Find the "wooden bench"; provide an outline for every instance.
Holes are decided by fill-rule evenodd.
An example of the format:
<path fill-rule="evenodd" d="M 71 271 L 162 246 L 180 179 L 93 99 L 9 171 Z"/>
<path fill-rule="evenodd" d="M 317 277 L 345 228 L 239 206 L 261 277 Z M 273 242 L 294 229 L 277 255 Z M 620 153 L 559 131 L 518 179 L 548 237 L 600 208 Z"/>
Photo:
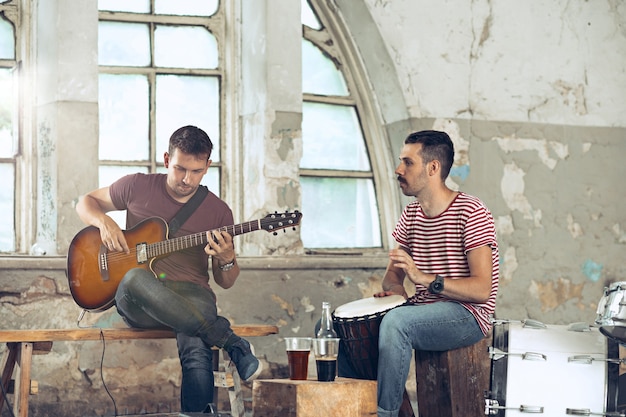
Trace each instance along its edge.
<path fill-rule="evenodd" d="M 14 397 L 13 414 L 17 417 L 28 417 L 28 401 L 31 389 L 32 354 L 45 354 L 51 351 L 53 342 L 64 341 L 86 341 L 103 340 L 107 341 L 141 339 L 163 339 L 175 337 L 174 332 L 167 330 L 156 330 L 125 328 L 78 328 L 76 329 L 42 329 L 20 330 L 0 330 L 0 343 L 7 343 L 7 348 L 0 364 L 2 370 L 1 381 L 3 390 L 8 393 L 12 384 L 12 378 L 16 363 L 18 367 L 13 389 Z M 227 371 L 232 373 L 232 379 L 228 379 L 225 375 L 216 374 L 215 386 L 234 388 L 228 391 L 231 398 L 231 415 L 243 415 L 243 406 L 240 396 L 239 378 L 232 364 L 227 366 Z M 278 333 L 278 326 L 266 325 L 234 325 L 230 326 L 236 334 L 242 337 L 264 336 Z M 220 350 L 216 349 L 214 355 L 214 370 L 218 363 Z M 4 397 L 0 395 L 0 411 L 4 403 Z"/>

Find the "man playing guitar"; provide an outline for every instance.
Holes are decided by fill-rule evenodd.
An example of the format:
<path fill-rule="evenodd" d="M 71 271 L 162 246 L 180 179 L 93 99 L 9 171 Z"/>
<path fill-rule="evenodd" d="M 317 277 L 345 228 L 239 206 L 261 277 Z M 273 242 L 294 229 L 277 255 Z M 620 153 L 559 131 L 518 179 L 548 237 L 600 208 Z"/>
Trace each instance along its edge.
<path fill-rule="evenodd" d="M 225 289 L 233 286 L 240 273 L 236 260 L 232 234 L 217 229 L 233 223 L 232 210 L 212 192 L 208 192 L 197 208 L 174 234 L 174 237 L 213 230 L 205 245 L 190 247 L 154 261 L 149 268 L 133 268 L 126 272 L 115 292 L 114 301 L 118 311 L 130 326 L 144 328 L 170 328 L 175 331 L 182 370 L 181 411 L 202 412 L 213 399 L 212 346 L 224 348 L 235 364 L 241 378 L 248 382 L 260 374 L 263 366 L 254 355 L 248 342 L 234 334 L 227 319 L 217 314 L 216 297 L 209 284 L 209 256 L 214 282 Z M 111 258 L 116 255 L 123 256 L 134 250 L 128 243 L 124 233 L 107 212 L 118 210 L 127 210 L 127 228 L 133 228 L 146 219 L 157 216 L 170 222 L 181 208 L 203 187 L 200 183 L 211 164 L 212 141 L 204 131 L 194 126 L 185 126 L 175 131 L 170 138 L 168 151 L 164 155 L 164 164 L 168 174 L 134 174 L 123 177 L 109 186 L 95 190 L 81 197 L 76 208 L 82 221 L 99 229 L 103 250 Z"/>

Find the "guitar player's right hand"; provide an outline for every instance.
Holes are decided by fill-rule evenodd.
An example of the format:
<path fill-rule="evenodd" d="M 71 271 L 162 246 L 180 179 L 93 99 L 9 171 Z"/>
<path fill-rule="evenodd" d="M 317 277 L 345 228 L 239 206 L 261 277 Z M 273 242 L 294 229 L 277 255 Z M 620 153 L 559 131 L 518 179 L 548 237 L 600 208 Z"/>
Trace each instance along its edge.
<path fill-rule="evenodd" d="M 110 251 L 129 253 L 130 251 L 123 232 L 117 223 L 109 216 L 105 216 L 103 224 L 100 228 L 101 241 L 106 248 Z"/>

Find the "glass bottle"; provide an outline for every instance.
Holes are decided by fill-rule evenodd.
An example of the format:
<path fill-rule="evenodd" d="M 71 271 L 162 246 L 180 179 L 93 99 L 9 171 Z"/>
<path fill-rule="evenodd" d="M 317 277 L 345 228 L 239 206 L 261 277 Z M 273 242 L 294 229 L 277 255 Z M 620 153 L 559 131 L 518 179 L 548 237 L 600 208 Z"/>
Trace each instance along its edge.
<path fill-rule="evenodd" d="M 334 329 L 331 314 L 331 307 L 329 302 L 322 302 L 322 316 L 320 324 L 320 328 L 317 333 L 316 338 L 337 338 L 337 335 Z"/>

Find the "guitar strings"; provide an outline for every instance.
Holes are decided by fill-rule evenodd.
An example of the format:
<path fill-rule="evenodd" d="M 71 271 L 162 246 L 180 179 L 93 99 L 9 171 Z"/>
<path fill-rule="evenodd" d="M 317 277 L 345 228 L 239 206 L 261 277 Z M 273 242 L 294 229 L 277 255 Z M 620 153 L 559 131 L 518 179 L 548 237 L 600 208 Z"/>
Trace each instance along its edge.
<path fill-rule="evenodd" d="M 147 245 L 152 248 L 163 249 L 167 252 L 177 249 L 182 249 L 206 243 L 214 231 L 224 231 L 237 236 L 237 226 L 239 227 L 240 233 L 238 234 L 257 230 L 264 225 L 272 222 L 266 219 L 261 219 L 243 223 L 238 225 L 225 226 L 206 232 L 201 232 L 185 236 L 174 238 L 158 242 Z M 113 251 L 107 251 L 105 255 L 107 261 L 111 261 L 116 262 L 125 260 L 125 258 L 137 258 L 137 248 L 131 248 L 129 253 Z M 287 224 L 283 225 L 278 225 L 274 230 L 296 225 L 286 216 Z M 155 257 L 162 253 L 153 254 L 149 253 L 147 259 Z"/>

